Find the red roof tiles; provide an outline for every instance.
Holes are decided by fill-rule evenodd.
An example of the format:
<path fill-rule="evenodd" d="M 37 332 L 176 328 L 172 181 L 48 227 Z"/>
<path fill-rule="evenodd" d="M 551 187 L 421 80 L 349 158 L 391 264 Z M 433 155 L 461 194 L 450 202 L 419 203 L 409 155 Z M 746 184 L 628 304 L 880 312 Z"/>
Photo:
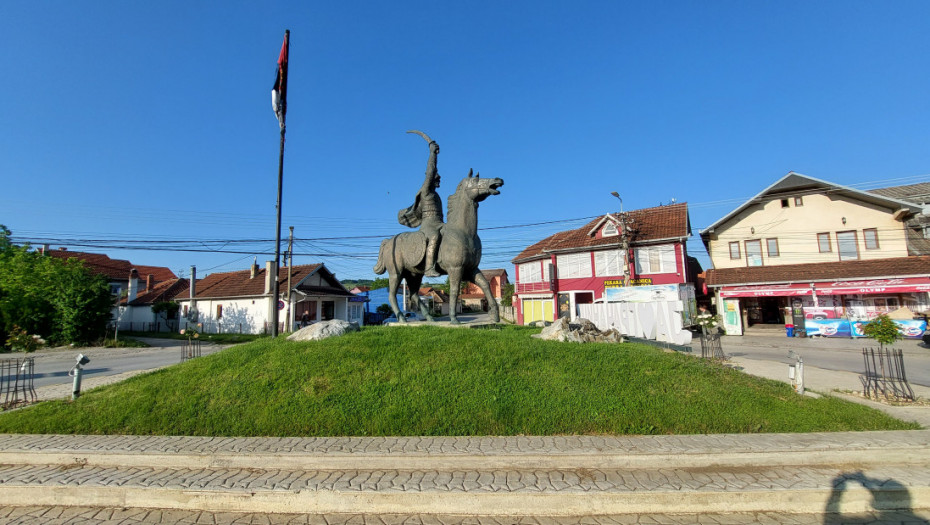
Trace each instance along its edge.
<path fill-rule="evenodd" d="M 94 273 L 103 275 L 112 280 L 128 280 L 131 271 L 134 267 L 139 274 L 139 278 L 144 280 L 148 274 L 153 274 L 155 283 L 178 278 L 169 268 L 143 265 L 134 265 L 126 260 L 111 259 L 107 255 L 58 249 L 58 250 L 49 250 L 45 252 L 48 256 L 66 260 L 72 258 L 83 261 L 86 267 Z"/>
<path fill-rule="evenodd" d="M 633 246 L 651 241 L 683 238 L 691 235 L 686 202 L 671 205 L 635 210 L 624 213 L 625 218 L 632 231 L 629 242 Z M 591 230 L 606 218 L 602 215 L 579 228 L 556 233 L 528 247 L 511 261 L 516 264 L 523 261 L 541 257 L 552 251 L 592 248 L 600 246 L 614 246 L 619 244 L 619 236 L 611 236 L 598 238 L 594 235 L 590 235 Z M 614 214 L 615 218 L 620 214 Z"/>

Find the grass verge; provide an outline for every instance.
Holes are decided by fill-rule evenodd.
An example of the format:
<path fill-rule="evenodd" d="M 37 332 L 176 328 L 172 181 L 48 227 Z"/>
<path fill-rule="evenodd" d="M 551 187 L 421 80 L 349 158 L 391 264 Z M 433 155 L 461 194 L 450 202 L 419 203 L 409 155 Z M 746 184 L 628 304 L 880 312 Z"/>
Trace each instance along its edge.
<path fill-rule="evenodd" d="M 539 330 L 507 325 L 500 330 L 374 327 L 346 336 L 314 342 L 263 339 L 88 392 L 75 402 L 50 402 L 0 415 L 0 432 L 35 433 L 136 434 L 243 436 L 663 434 L 838 431 L 919 428 L 866 407 L 831 397 L 816 399 L 796 395 L 788 385 L 747 375 L 685 355 L 636 344 L 574 344 L 540 341 L 529 337 Z"/>

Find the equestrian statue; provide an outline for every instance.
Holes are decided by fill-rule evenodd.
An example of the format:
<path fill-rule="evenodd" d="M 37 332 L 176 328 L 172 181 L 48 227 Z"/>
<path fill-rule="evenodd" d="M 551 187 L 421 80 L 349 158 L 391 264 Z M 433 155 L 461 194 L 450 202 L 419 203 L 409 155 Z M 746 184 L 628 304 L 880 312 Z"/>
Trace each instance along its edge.
<path fill-rule="evenodd" d="M 433 320 L 426 304 L 419 298 L 418 291 L 424 276 L 433 277 L 445 274 L 449 276 L 450 323 L 459 324 L 455 310 L 462 281 L 469 281 L 480 287 L 486 297 L 492 322 L 499 322 L 499 308 L 486 279 L 479 270 L 482 248 L 477 232 L 477 205 L 490 195 L 499 195 L 498 189 L 505 183 L 501 178 L 481 178 L 470 170 L 467 176 L 460 181 L 455 192 L 448 198 L 448 221 L 443 223 L 442 202 L 436 191 L 440 184 L 437 161 L 440 146 L 422 131 L 407 131 L 419 135 L 428 142 L 430 151 L 425 179 L 411 206 L 398 212 L 398 223 L 413 228 L 419 227 L 418 231 L 401 233 L 382 241 L 374 271 L 378 275 L 389 272 L 388 300 L 399 322 L 404 323 L 405 319 L 397 303 L 396 294 L 401 281 L 405 281 L 411 291 L 410 306 L 416 305 L 427 320 Z"/>

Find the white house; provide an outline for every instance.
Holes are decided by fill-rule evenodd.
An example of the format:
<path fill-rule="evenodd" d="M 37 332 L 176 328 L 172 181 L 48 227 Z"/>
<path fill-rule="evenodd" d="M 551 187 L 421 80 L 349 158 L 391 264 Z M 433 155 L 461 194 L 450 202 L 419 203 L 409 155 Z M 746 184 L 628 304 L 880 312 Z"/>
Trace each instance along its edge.
<path fill-rule="evenodd" d="M 203 331 L 210 333 L 257 333 L 270 332 L 274 306 L 279 310 L 280 332 L 292 331 L 305 314 L 309 322 L 336 319 L 362 324 L 364 303 L 346 289 L 322 263 L 280 268 L 278 273 L 279 301 L 275 306 L 273 296 L 274 271 L 273 262 L 268 261 L 264 270 L 255 264 L 248 270 L 210 274 L 201 280 L 194 280 L 188 290 L 179 293 L 173 298 L 180 304 L 181 328 L 196 322 L 190 312 L 197 310 L 196 323 L 203 323 Z M 192 277 L 196 270 L 192 267 Z"/>

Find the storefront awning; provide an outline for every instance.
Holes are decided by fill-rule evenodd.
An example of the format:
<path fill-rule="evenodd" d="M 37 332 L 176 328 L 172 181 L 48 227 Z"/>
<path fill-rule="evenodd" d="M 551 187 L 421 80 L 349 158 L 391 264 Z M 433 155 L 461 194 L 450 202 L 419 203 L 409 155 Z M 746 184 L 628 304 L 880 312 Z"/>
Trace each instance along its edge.
<path fill-rule="evenodd" d="M 721 286 L 720 291 L 720 297 L 754 297 L 777 296 L 798 296 L 811 295 L 815 292 L 819 295 L 876 294 L 887 294 L 917 292 L 930 292 L 930 277 L 910 277 L 902 278 L 838 281 L 807 283 L 798 283 L 767 285 L 735 286 Z"/>

